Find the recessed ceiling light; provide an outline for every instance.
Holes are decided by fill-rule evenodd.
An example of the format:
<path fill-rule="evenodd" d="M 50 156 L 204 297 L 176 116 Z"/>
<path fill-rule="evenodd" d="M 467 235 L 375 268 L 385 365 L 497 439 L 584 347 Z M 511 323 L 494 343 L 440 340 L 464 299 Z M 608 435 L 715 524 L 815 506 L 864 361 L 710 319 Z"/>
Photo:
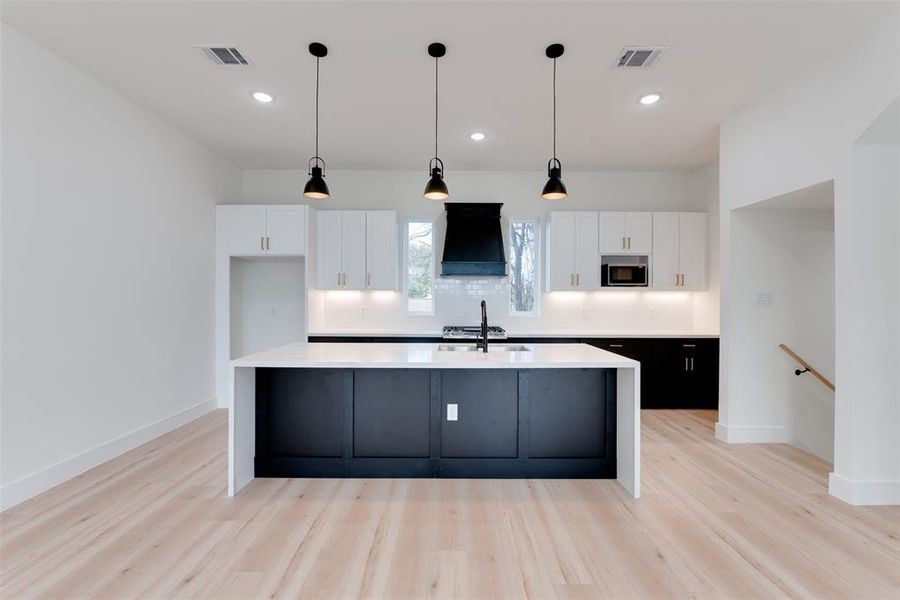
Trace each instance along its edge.
<path fill-rule="evenodd" d="M 652 94 L 647 94 L 643 96 L 639 99 L 639 103 L 643 105 L 651 105 L 657 103 L 661 99 L 661 95 L 657 93 L 650 93 Z"/>
<path fill-rule="evenodd" d="M 485 133 L 479 132 L 472 132 L 469 137 L 474 141 L 483 141 L 486 137 Z"/>
<path fill-rule="evenodd" d="M 257 101 L 261 103 L 266 103 L 264 104 L 270 103 L 274 101 L 274 97 L 266 92 L 257 91 L 252 93 L 252 97 Z"/>

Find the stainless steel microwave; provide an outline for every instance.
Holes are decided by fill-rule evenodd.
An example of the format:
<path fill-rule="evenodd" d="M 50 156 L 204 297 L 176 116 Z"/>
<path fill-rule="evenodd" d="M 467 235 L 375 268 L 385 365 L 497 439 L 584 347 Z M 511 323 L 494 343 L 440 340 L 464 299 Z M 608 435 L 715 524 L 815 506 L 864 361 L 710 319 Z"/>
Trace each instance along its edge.
<path fill-rule="evenodd" d="M 611 262 L 603 262 L 601 272 L 601 287 L 648 287 L 648 269 L 646 264 L 631 264 Z"/>

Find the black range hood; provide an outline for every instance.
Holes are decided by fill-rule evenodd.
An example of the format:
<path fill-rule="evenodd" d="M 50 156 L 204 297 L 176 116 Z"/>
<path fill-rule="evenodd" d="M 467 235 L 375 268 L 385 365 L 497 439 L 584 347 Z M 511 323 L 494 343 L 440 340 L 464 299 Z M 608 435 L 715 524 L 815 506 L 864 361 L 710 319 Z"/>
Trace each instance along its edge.
<path fill-rule="evenodd" d="M 501 277 L 506 276 L 506 264 L 500 218 L 501 203 L 445 203 L 447 222 L 441 272 L 442 276 L 460 276 Z"/>

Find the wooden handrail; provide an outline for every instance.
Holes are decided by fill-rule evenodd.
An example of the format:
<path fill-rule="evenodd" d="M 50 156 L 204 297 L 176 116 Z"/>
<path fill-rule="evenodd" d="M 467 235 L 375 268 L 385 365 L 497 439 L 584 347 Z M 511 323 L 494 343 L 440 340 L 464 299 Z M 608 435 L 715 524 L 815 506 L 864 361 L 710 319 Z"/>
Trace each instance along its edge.
<path fill-rule="evenodd" d="M 779 347 L 790 356 L 806 370 L 815 376 L 820 382 L 834 392 L 836 387 L 820 372 L 813 367 L 785 344 L 779 344 Z M 802 371 L 796 373 L 799 375 Z"/>

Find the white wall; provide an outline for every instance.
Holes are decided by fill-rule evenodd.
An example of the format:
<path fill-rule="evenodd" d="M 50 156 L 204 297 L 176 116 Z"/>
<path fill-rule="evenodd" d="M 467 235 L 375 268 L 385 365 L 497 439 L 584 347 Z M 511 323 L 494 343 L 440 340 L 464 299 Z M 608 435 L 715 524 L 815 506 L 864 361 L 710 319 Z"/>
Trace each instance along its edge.
<path fill-rule="evenodd" d="M 437 279 L 434 316 L 404 316 L 402 294 L 387 292 L 312 291 L 310 301 L 310 332 L 436 332 L 445 324 L 472 324 L 479 319 L 478 304 L 483 297 L 488 300 L 491 321 L 508 328 L 512 333 L 594 331 L 603 332 L 666 331 L 718 334 L 718 273 L 710 271 L 711 292 L 567 292 L 543 293 L 541 317 L 511 317 L 508 310 L 508 282 L 504 279 Z M 547 175 L 543 172 L 447 172 L 447 181 L 454 201 L 477 201 L 504 202 L 503 217 L 545 218 L 549 210 L 708 210 L 717 208 L 716 165 L 692 172 L 568 172 L 563 175 L 571 196 L 565 202 L 546 202 L 538 196 Z M 436 244 L 439 253 L 443 245 L 443 203 L 424 200 L 422 194 L 427 175 L 424 171 L 330 171 L 326 175 L 333 198 L 328 201 L 307 202 L 313 209 L 396 209 L 400 219 L 427 217 L 439 218 Z M 298 203 L 306 176 L 304 171 L 244 171 L 243 200 L 248 203 Z M 711 254 L 717 254 L 717 236 L 710 239 Z"/>
<path fill-rule="evenodd" d="M 857 422 L 896 422 L 887 406 L 897 402 L 896 396 L 888 398 L 890 387 L 879 387 L 876 396 L 860 375 L 891 348 L 869 343 L 867 333 L 875 324 L 870 319 L 873 312 L 859 299 L 877 298 L 889 286 L 890 270 L 881 272 L 877 278 L 860 276 L 859 261 L 868 258 L 869 239 L 895 226 L 887 219 L 874 218 L 883 202 L 864 203 L 854 189 L 853 143 L 900 94 L 900 13 L 892 14 L 828 57 L 726 118 L 720 126 L 720 159 L 722 306 L 722 353 L 720 422 L 724 428 L 754 428 L 757 424 L 742 420 L 753 394 L 736 390 L 735 378 L 740 370 L 755 371 L 759 382 L 779 377 L 779 373 L 761 359 L 755 361 L 735 360 L 742 346 L 752 337 L 756 322 L 744 320 L 735 308 L 742 300 L 735 282 L 743 275 L 732 263 L 736 246 L 732 233 L 734 209 L 832 180 L 834 184 L 835 240 L 835 419 L 834 470 L 829 491 L 852 503 L 900 502 L 900 468 L 897 464 L 896 427 L 891 438 L 867 437 L 856 429 Z M 767 431 L 763 428 L 740 437 L 746 441 L 766 441 Z M 779 426 L 780 414 L 774 411 L 762 417 L 772 426 Z"/>
<path fill-rule="evenodd" d="M 0 464 L 1 502 L 5 508 L 211 409 L 215 405 L 213 371 L 213 246 L 215 202 L 239 198 L 240 174 L 237 169 L 150 114 L 7 26 L 2 27 L 2 384 L 2 444 Z"/>

